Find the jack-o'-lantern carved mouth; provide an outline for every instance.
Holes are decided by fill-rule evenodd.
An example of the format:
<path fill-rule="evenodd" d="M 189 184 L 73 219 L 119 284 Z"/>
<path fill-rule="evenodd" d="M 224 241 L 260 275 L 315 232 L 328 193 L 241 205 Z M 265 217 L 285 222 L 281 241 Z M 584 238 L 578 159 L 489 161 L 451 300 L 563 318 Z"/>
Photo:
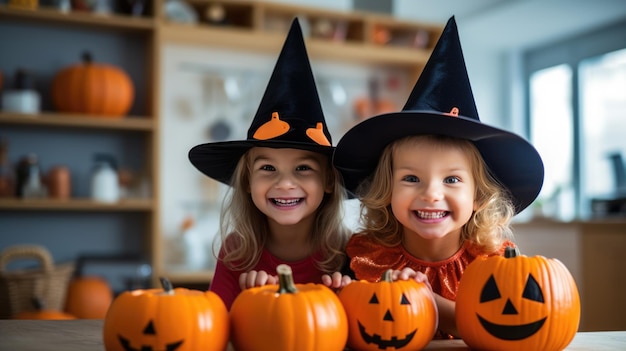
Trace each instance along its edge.
<path fill-rule="evenodd" d="M 411 333 L 407 334 L 404 338 L 400 339 L 396 336 L 394 336 L 390 339 L 386 340 L 383 340 L 380 335 L 376 334 L 371 335 L 366 332 L 365 328 L 360 321 L 357 321 L 359 328 L 360 334 L 363 340 L 368 344 L 372 343 L 378 346 L 379 349 L 385 349 L 389 347 L 393 347 L 397 349 L 404 347 L 409 344 L 415 335 L 418 329 L 413 330 Z"/>
<path fill-rule="evenodd" d="M 118 338 L 124 350 L 129 351 L 161 351 L 152 348 L 154 347 L 150 345 L 141 345 L 140 348 L 133 348 L 129 339 L 125 338 L 118 334 Z M 156 335 L 156 331 L 152 319 L 143 330 L 142 334 L 147 335 Z M 174 351 L 182 345 L 184 340 L 174 342 L 165 345 L 165 349 L 162 351 Z"/>
<path fill-rule="evenodd" d="M 548 317 L 544 317 L 544 318 L 535 322 L 521 325 L 503 325 L 490 322 L 484 318 L 477 314 L 477 316 L 483 328 L 490 334 L 500 339 L 507 340 L 520 340 L 529 337 L 537 332 L 543 325 Z"/>
<path fill-rule="evenodd" d="M 131 347 L 130 342 L 130 340 L 118 335 L 119 340 L 125 351 L 157 351 L 152 348 L 152 346 L 148 345 L 143 345 L 142 344 L 140 348 L 135 348 Z M 166 344 L 166 347 L 164 351 L 174 351 L 180 347 L 183 343 L 183 340 L 175 342 L 174 343 Z"/>

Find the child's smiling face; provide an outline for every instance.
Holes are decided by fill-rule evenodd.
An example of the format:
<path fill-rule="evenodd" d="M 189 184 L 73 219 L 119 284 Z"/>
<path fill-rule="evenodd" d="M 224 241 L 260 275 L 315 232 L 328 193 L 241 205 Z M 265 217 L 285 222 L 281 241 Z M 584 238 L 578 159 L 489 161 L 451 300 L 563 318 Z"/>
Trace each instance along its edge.
<path fill-rule="evenodd" d="M 424 239 L 439 239 L 451 234 L 460 237 L 462 227 L 467 223 L 476 207 L 475 196 L 475 181 L 471 163 L 467 153 L 458 147 L 419 139 L 398 146 L 393 153 L 393 181 L 391 203 L 393 214 L 404 227 L 405 236 L 407 232 L 415 233 Z"/>
<path fill-rule="evenodd" d="M 250 150 L 250 190 L 252 199 L 255 205 L 270 221 L 280 225 L 291 225 L 300 223 L 303 219 L 312 219 L 324 198 L 324 192 L 332 192 L 332 187 L 327 180 L 327 167 L 328 161 L 326 156 L 314 152 L 296 149 L 284 148 L 277 149 L 271 148 L 256 147 Z"/>

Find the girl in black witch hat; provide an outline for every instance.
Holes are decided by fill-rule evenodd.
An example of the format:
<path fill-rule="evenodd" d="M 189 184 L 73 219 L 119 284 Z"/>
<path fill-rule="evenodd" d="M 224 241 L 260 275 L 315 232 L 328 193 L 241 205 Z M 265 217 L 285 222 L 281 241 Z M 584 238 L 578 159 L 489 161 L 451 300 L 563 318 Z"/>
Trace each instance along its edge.
<path fill-rule="evenodd" d="M 344 135 L 337 145 L 333 162 L 342 174 L 348 190 L 355 192 L 360 197 L 364 230 L 352 236 L 347 246 L 351 269 L 357 279 L 377 281 L 386 269 L 394 269 L 394 278 L 403 279 L 413 278 L 429 283 L 435 295 L 439 312 L 439 337 L 454 337 L 456 333 L 454 305 L 458 284 L 465 269 L 475 258 L 485 255 L 502 255 L 506 246 L 515 246 L 509 224 L 512 217 L 534 201 L 543 184 L 543 162 L 534 147 L 518 135 L 483 124 L 479 119 L 465 66 L 455 21 L 451 17 L 402 111 L 373 117 L 355 126 Z"/>
<path fill-rule="evenodd" d="M 189 151 L 189 158 L 193 165 L 206 175 L 231 186 L 231 192 L 221 216 L 221 234 L 222 244 L 210 289 L 221 296 L 228 308 L 242 289 L 260 285 L 277 283 L 276 268 L 281 262 L 291 265 L 295 283 L 323 283 L 330 287 L 339 288 L 351 280 L 338 273 L 346 260 L 344 249 L 350 233 L 344 226 L 342 220 L 342 202 L 345 197 L 345 191 L 339 182 L 340 176 L 331 163 L 333 148 L 321 106 L 299 24 L 296 18 L 292 25 L 256 114 L 249 129 L 246 140 L 220 142 L 197 145 Z"/>

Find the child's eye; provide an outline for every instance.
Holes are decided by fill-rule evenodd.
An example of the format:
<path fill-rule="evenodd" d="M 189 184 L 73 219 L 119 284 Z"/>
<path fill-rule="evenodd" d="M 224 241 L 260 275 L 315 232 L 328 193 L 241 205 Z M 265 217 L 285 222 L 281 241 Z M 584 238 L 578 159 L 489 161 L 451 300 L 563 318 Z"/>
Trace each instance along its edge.
<path fill-rule="evenodd" d="M 276 169 L 271 165 L 262 165 L 260 168 L 260 170 L 267 171 L 273 171 Z"/>
<path fill-rule="evenodd" d="M 459 178 L 454 176 L 450 176 L 450 177 L 445 178 L 444 183 L 448 184 L 452 184 L 460 182 L 460 180 Z"/>
<path fill-rule="evenodd" d="M 313 168 L 307 165 L 301 165 L 296 167 L 296 171 L 304 171 L 313 169 Z"/>
<path fill-rule="evenodd" d="M 413 175 L 403 176 L 402 180 L 408 182 L 419 182 L 419 178 Z"/>

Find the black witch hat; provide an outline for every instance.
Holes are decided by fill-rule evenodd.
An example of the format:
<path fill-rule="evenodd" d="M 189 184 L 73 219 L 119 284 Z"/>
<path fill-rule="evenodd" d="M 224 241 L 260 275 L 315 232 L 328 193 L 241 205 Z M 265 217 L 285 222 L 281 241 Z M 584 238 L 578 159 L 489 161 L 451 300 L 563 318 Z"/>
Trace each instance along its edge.
<path fill-rule="evenodd" d="M 333 151 L 331 135 L 328 131 L 311 68 L 298 18 L 293 21 L 257 111 L 248 130 L 246 140 L 228 141 L 201 144 L 192 148 L 189 153 L 189 159 L 196 168 L 206 175 L 225 184 L 230 184 L 231 177 L 240 158 L 252 147 L 293 148 L 318 152 L 331 156 Z"/>
<path fill-rule="evenodd" d="M 354 193 L 360 183 L 372 174 L 385 147 L 394 141 L 410 135 L 431 134 L 455 137 L 470 140 L 475 144 L 492 174 L 511 194 L 517 213 L 532 203 L 537 196 L 543 184 L 544 169 L 542 160 L 535 148 L 523 138 L 510 132 L 481 123 L 478 114 L 466 69 L 455 20 L 451 16 L 424 69 L 414 87 L 402 111 L 379 115 L 368 119 L 351 128 L 338 142 L 334 156 L 333 163 L 343 175 L 346 189 Z"/>

